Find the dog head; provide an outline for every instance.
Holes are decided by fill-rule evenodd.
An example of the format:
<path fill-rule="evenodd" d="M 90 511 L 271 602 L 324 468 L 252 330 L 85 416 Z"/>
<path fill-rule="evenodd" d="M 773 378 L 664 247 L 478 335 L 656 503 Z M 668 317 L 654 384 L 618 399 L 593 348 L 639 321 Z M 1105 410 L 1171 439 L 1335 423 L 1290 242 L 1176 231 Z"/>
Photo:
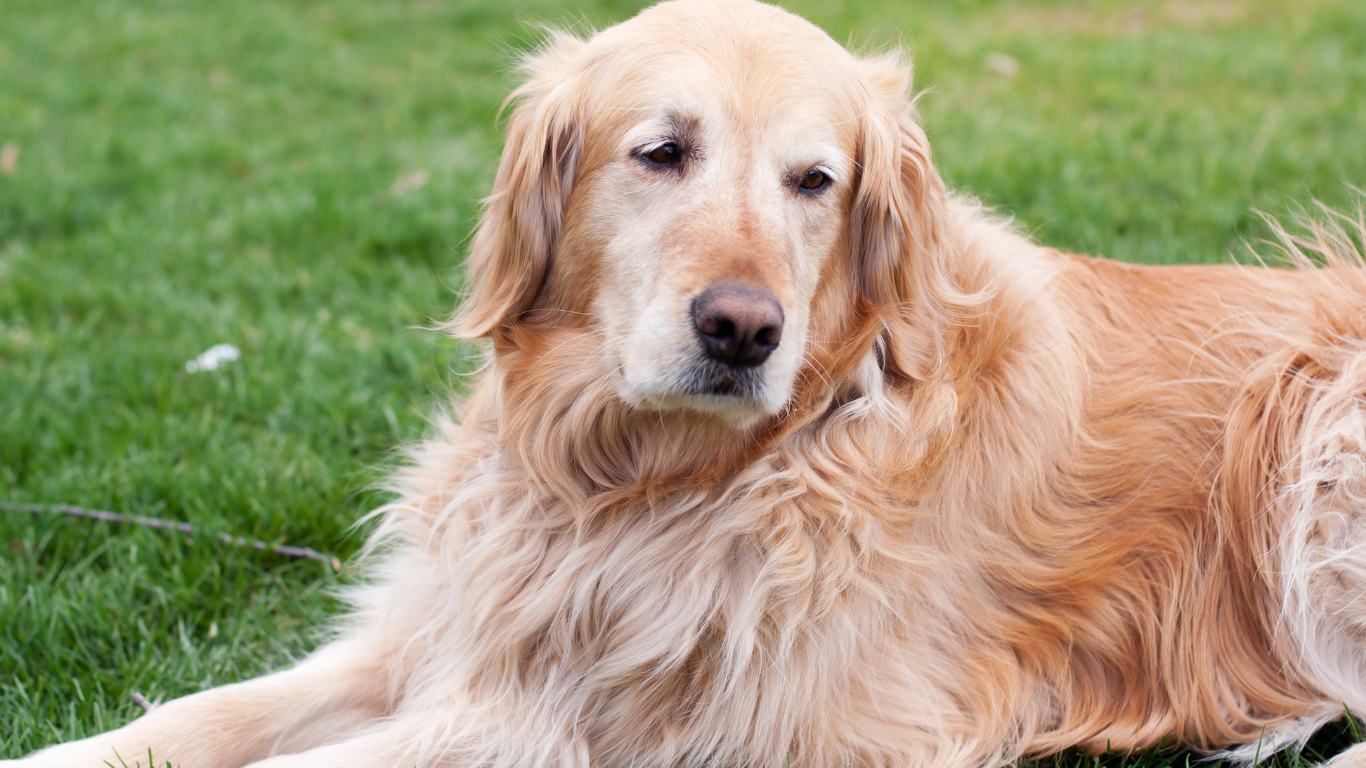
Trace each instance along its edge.
<path fill-rule="evenodd" d="M 915 303 L 929 301 L 939 258 L 935 244 L 945 194 L 908 101 L 909 71 L 893 57 L 857 59 L 805 20 L 753 0 L 671 0 L 585 40 L 558 33 L 524 64 L 528 79 L 516 92 L 498 175 L 468 258 L 473 293 L 452 324 L 460 337 L 493 336 L 496 349 L 508 349 L 530 333 L 574 327 L 598 339 L 593 353 L 610 362 L 616 396 L 635 409 L 699 412 L 740 428 L 784 411 L 802 386 L 826 387 L 872 353 L 878 337 Z M 884 346 L 881 363 L 907 369 L 913 353 Z"/>

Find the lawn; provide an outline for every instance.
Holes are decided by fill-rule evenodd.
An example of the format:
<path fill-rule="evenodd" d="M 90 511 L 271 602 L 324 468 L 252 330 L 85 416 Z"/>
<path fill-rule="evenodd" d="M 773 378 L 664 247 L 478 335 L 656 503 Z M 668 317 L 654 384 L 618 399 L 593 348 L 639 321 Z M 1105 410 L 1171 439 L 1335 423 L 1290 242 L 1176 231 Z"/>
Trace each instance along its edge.
<path fill-rule="evenodd" d="M 350 556 L 363 538 L 351 525 L 384 497 L 374 489 L 396 447 L 423 434 L 427 414 L 461 388 L 473 351 L 427 329 L 454 306 L 463 250 L 501 146 L 496 116 L 516 53 L 535 43 L 542 21 L 585 29 L 630 17 L 638 2 L 302 0 L 7 0 L 0 4 L 0 503 L 63 503 L 190 522 L 204 529 Z M 931 0 L 790 0 L 789 6 L 855 47 L 913 49 L 926 126 L 946 178 L 1015 216 L 1044 243 L 1150 263 L 1224 262 L 1267 233 L 1256 211 L 1284 215 L 1315 199 L 1350 208 L 1366 175 L 1366 7 L 1361 0 L 1177 0 L 1170 2 Z M 276 668 L 316 646 L 337 603 L 328 594 L 351 573 L 215 540 L 53 514 L 0 510 L 0 759 L 116 726 L 139 714 L 131 692 L 167 699 Z M 185 363 L 220 342 L 237 346 L 241 356 L 213 370 L 188 371 Z M 1134 766 L 1186 765 L 1193 755 L 1155 752 L 1128 759 Z M 1120 766 L 1125 760 L 1063 756 L 1045 766 Z M 1344 725 L 1311 745 L 1328 752 L 1346 742 Z"/>

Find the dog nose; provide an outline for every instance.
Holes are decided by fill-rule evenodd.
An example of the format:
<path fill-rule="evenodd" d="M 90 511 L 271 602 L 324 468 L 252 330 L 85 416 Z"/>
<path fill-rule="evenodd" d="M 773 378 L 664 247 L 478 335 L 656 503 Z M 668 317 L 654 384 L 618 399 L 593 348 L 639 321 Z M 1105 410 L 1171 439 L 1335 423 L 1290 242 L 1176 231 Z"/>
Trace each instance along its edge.
<path fill-rule="evenodd" d="M 770 291 L 731 285 L 722 285 L 711 288 L 695 299 L 693 306 L 693 318 L 707 355 L 711 358 L 732 367 L 752 367 L 762 364 L 780 344 L 785 314 L 775 296 Z"/>

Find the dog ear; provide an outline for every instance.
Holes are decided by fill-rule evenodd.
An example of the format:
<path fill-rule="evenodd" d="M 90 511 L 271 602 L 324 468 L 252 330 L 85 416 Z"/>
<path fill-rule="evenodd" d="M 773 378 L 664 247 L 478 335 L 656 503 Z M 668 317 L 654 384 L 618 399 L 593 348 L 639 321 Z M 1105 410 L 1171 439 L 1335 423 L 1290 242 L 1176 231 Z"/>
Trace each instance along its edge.
<path fill-rule="evenodd" d="M 514 323 L 531 307 L 547 271 L 571 191 L 583 141 L 583 96 L 572 71 L 574 54 L 585 44 L 580 38 L 553 30 L 545 45 L 525 60 L 521 68 L 528 78 L 503 104 L 516 103 L 508 122 L 506 140 L 493 187 L 480 220 L 467 259 L 468 297 L 447 326 L 457 337 L 471 339 L 493 334 L 497 329 Z"/>
<path fill-rule="evenodd" d="M 910 94 L 910 67 L 897 56 L 888 55 L 860 60 L 869 89 L 869 103 L 861 118 L 859 155 L 860 179 L 853 203 L 850 225 L 851 263 L 863 298 L 888 327 L 886 338 L 887 363 L 902 375 L 919 377 L 935 342 L 924 336 L 920 321 L 950 312 L 956 295 L 942 238 L 948 195 L 932 161 L 927 137 L 916 121 Z"/>

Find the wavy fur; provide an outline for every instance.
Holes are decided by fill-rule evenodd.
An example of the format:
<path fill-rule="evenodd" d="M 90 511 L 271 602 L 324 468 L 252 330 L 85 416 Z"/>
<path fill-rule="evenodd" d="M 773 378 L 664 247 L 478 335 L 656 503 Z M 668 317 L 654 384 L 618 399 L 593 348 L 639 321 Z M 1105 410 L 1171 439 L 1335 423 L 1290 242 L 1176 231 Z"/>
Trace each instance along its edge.
<path fill-rule="evenodd" d="M 742 766 L 994 766 L 1071 747 L 1129 750 L 1176 742 L 1245 759 L 1300 740 L 1347 706 L 1366 712 L 1366 299 L 1357 220 L 1283 240 L 1303 268 L 1134 266 L 1069 255 L 1037 246 L 942 184 L 908 99 L 909 69 L 894 57 L 856 60 L 804 21 L 750 0 L 674 0 L 586 40 L 557 34 L 527 60 L 497 178 L 470 255 L 472 294 L 449 327 L 461 337 L 492 337 L 492 359 L 453 419 L 443 420 L 395 479 L 398 500 L 378 513 L 372 583 L 359 589 L 339 639 L 290 671 L 174 701 L 115 733 L 45 751 L 15 766 L 97 765 L 117 748 L 195 766 Z M 660 274 L 768 280 L 790 317 L 791 372 L 769 377 L 780 398 L 737 409 L 710 400 L 665 407 L 637 392 L 632 365 L 675 365 L 642 355 L 631 297 L 648 265 Z M 638 95 L 665 76 L 723 90 L 740 143 L 714 142 L 706 163 L 745 169 L 649 227 L 621 224 L 641 198 L 683 194 L 614 154 L 657 103 Z M 808 113 L 813 92 L 831 118 L 809 128 L 848 152 L 829 161 L 840 185 L 815 202 L 741 188 L 759 173 L 755 149 Z M 636 261 L 622 257 L 646 232 L 664 232 Z"/>

